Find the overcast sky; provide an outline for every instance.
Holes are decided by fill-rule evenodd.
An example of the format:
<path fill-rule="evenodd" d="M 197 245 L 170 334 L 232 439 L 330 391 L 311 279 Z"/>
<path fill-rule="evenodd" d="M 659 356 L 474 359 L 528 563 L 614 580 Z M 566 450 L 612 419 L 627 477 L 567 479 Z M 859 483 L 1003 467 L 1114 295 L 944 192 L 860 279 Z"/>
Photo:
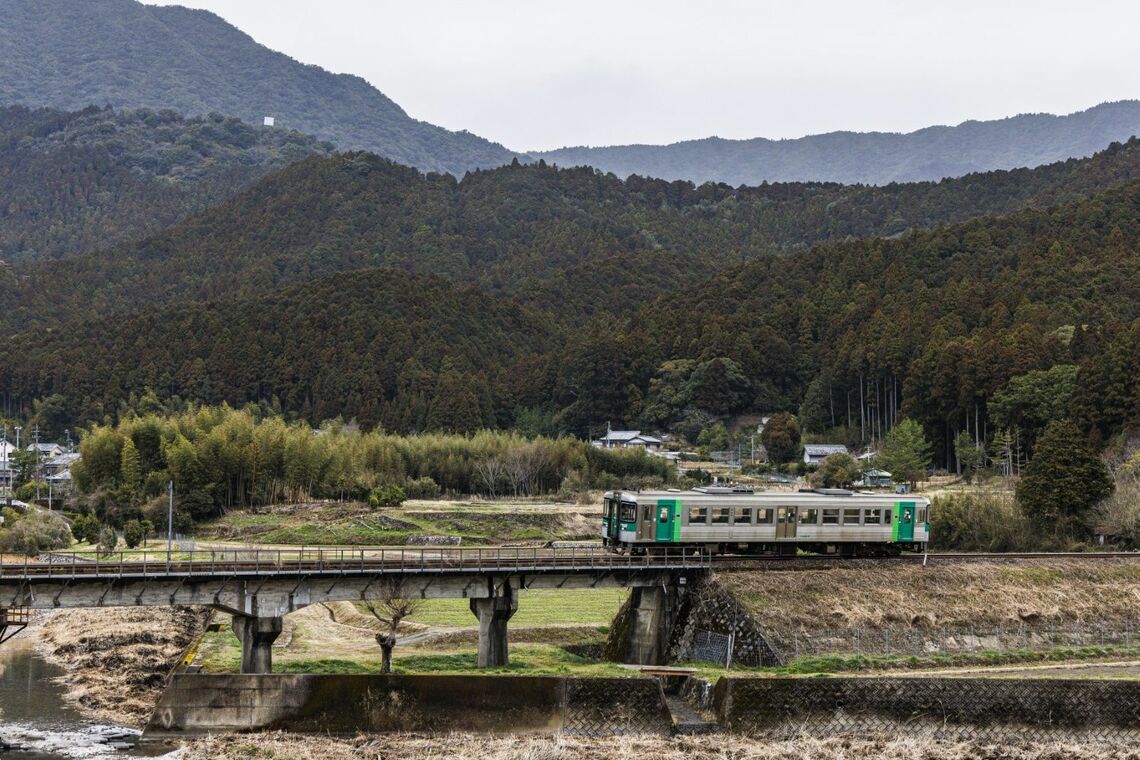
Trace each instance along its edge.
<path fill-rule="evenodd" d="M 1140 97 L 1136 31 L 1140 26 L 1140 2 L 1133 0 L 756 0 L 403 0 L 147 0 L 212 10 L 272 49 L 330 70 L 361 75 L 413 116 L 452 129 L 467 129 L 517 150 L 628 143 L 664 143 L 699 137 L 794 137 L 840 129 L 900 131 L 1027 112 L 1069 113 L 1105 101 Z"/>

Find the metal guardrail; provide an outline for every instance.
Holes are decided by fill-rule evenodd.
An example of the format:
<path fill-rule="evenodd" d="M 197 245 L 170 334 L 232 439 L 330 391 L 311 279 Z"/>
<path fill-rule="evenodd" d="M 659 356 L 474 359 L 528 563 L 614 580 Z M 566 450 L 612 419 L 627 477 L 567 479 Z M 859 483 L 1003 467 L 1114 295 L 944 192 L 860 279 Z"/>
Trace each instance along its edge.
<path fill-rule="evenodd" d="M 405 574 L 532 572 L 540 573 L 651 570 L 703 570 L 712 567 L 709 553 L 674 548 L 640 555 L 617 554 L 592 548 L 544 548 L 532 547 L 460 548 L 433 547 L 415 548 L 365 547 L 354 549 L 223 549 L 174 552 L 168 560 L 165 551 L 116 552 L 109 555 L 96 552 L 52 552 L 47 561 L 26 557 L 22 562 L 0 559 L 0 580 L 32 581 L 57 579 L 112 578 L 181 578 L 217 576 Z"/>

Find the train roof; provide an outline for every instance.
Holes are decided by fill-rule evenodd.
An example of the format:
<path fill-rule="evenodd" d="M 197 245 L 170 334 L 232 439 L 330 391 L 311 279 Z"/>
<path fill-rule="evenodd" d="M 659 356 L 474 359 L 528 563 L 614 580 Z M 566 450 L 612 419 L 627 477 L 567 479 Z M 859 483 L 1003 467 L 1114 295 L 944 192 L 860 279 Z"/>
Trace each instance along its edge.
<path fill-rule="evenodd" d="M 768 502 L 805 502 L 822 501 L 839 505 L 846 501 L 879 501 L 892 504 L 901 501 L 929 501 L 928 497 L 912 494 L 892 494 L 852 491 L 841 489 L 805 489 L 797 492 L 779 491 L 757 491 L 736 487 L 706 487 L 683 491 L 678 489 L 651 491 L 620 491 L 622 498 L 636 501 L 640 498 L 657 499 L 681 499 L 686 502 L 700 502 L 705 501 L 722 503 L 739 499 L 743 501 L 758 500 Z M 612 498 L 615 491 L 606 491 L 603 497 Z"/>

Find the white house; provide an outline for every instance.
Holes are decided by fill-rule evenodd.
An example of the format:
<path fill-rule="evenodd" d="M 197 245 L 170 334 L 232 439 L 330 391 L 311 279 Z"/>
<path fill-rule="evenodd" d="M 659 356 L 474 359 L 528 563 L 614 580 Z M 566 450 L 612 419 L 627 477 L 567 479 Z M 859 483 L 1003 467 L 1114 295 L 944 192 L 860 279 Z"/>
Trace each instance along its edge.
<path fill-rule="evenodd" d="M 615 430 L 611 429 L 600 439 L 592 443 L 599 448 L 625 448 L 642 447 L 646 450 L 654 452 L 660 450 L 663 443 L 661 439 L 644 434 L 637 430 Z"/>
<path fill-rule="evenodd" d="M 804 447 L 803 462 L 810 465 L 819 465 L 829 454 L 840 453 L 847 454 L 848 450 L 846 446 L 841 444 L 806 444 Z"/>

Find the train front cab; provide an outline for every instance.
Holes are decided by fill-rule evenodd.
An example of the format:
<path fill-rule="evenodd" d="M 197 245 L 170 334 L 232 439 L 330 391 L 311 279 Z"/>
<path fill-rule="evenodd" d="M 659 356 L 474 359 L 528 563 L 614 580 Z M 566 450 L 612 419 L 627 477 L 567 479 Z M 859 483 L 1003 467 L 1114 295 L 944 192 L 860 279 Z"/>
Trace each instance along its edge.
<path fill-rule="evenodd" d="M 656 543 L 668 544 L 680 542 L 682 502 L 677 498 L 647 498 L 639 494 L 625 494 L 615 492 L 605 494 L 603 506 L 603 545 L 614 548 L 639 546 L 645 548 Z"/>
<path fill-rule="evenodd" d="M 925 500 L 896 502 L 892 524 L 891 542 L 916 551 L 925 551 L 929 536 L 929 521 L 930 503 Z"/>

